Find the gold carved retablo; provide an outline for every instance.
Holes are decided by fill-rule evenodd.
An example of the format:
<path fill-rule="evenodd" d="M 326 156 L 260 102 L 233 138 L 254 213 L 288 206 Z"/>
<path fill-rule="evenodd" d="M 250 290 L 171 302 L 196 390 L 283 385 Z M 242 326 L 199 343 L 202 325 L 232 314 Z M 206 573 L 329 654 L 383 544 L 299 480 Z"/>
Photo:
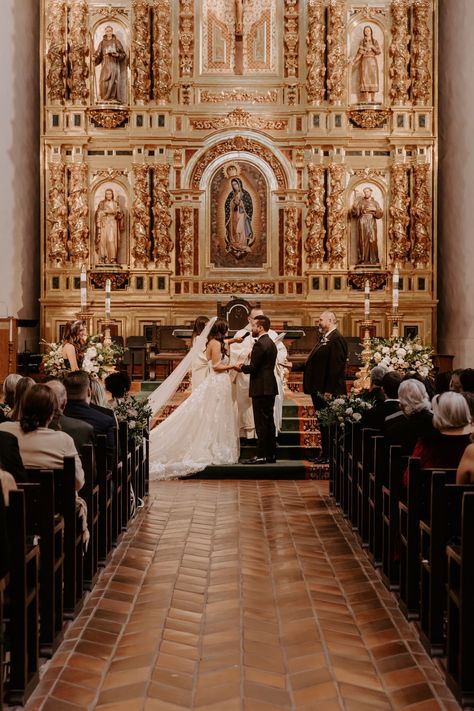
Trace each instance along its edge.
<path fill-rule="evenodd" d="M 387 121 L 391 114 L 390 110 L 382 109 L 364 109 L 360 110 L 350 110 L 348 113 L 348 117 L 353 124 L 365 129 L 374 129 L 380 127 Z"/>
<path fill-rule="evenodd" d="M 220 281 L 216 282 L 207 281 L 202 283 L 202 293 L 207 294 L 275 294 L 275 283 L 271 282 Z"/>
<path fill-rule="evenodd" d="M 370 289 L 373 291 L 387 284 L 388 278 L 388 272 L 385 271 L 381 272 L 379 271 L 375 273 L 370 271 L 361 271 L 348 272 L 348 281 L 349 285 L 358 290 L 363 290 L 367 280 L 369 283 Z"/>
<path fill-rule="evenodd" d="M 89 112 L 90 119 L 97 125 L 107 129 L 111 129 L 119 127 L 127 121 L 129 117 L 129 111 L 124 109 L 90 109 Z"/>
<path fill-rule="evenodd" d="M 254 129 L 283 130 L 288 127 L 288 121 L 285 119 L 265 119 L 251 114 L 240 108 L 236 108 L 225 116 L 209 119 L 195 119 L 191 120 L 191 127 L 196 130 L 206 130 L 227 128 L 242 127 Z"/>

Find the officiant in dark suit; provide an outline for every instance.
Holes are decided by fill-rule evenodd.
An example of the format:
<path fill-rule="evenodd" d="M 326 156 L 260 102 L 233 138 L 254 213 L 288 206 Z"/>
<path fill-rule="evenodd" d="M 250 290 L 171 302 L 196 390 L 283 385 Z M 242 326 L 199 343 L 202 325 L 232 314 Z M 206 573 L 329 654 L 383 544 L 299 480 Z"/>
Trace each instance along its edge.
<path fill-rule="evenodd" d="M 270 326 L 270 319 L 264 315 L 257 315 L 254 320 L 252 330 L 252 336 L 256 339 L 253 347 L 248 365 L 234 366 L 237 370 L 250 374 L 249 394 L 252 399 L 252 403 L 257 439 L 257 456 L 245 462 L 249 464 L 259 464 L 272 463 L 276 461 L 276 434 L 274 418 L 274 409 L 275 397 L 278 393 L 278 387 L 274 372 L 277 355 L 277 347 L 268 333 Z"/>
<path fill-rule="evenodd" d="M 326 311 L 321 314 L 319 321 L 319 329 L 322 335 L 320 341 L 312 350 L 305 365 L 303 383 L 304 393 L 311 395 L 314 407 L 316 411 L 323 409 L 328 406 L 328 399 L 346 394 L 345 373 L 348 351 L 347 342 L 337 328 L 337 320 L 335 314 L 330 311 Z M 321 426 L 321 454 L 317 461 L 324 463 L 328 461 L 329 445 L 327 428 Z"/>

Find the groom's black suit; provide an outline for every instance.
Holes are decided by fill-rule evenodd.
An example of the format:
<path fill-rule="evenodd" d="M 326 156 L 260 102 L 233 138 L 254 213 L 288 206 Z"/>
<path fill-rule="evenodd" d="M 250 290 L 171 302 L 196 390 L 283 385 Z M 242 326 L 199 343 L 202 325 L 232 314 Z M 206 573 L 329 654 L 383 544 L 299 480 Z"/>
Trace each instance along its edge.
<path fill-rule="evenodd" d="M 249 394 L 252 399 L 253 412 L 257 437 L 257 457 L 271 460 L 275 458 L 276 446 L 276 436 L 274 418 L 273 414 L 275 398 L 278 392 L 278 387 L 274 372 L 277 355 L 277 347 L 267 332 L 263 333 L 256 341 L 252 349 L 250 363 L 242 366 L 241 371 L 250 374 Z"/>

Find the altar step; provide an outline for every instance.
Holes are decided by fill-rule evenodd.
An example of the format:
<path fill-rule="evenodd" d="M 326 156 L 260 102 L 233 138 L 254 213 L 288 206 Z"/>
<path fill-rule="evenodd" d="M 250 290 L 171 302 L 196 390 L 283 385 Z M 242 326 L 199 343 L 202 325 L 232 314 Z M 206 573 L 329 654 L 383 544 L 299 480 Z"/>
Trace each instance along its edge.
<path fill-rule="evenodd" d="M 255 465 L 246 465 L 241 462 L 233 465 L 221 466 L 209 466 L 204 470 L 193 475 L 188 478 L 204 480 L 273 480 L 305 480 L 310 479 L 323 480 L 328 479 L 328 470 L 327 466 L 313 464 L 307 460 L 286 460 L 282 459 L 273 464 Z M 254 450 L 250 456 L 256 455 Z"/>

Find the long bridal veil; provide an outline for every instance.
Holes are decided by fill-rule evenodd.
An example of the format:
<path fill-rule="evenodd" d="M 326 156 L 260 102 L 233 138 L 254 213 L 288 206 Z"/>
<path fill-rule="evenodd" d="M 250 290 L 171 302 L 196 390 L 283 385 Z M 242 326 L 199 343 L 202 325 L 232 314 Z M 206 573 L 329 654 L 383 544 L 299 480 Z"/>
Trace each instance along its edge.
<path fill-rule="evenodd" d="M 211 329 L 217 319 L 217 316 L 210 319 L 206 324 L 202 332 L 196 337 L 192 346 L 187 354 L 178 365 L 156 390 L 152 392 L 148 398 L 148 402 L 155 416 L 166 406 L 176 393 L 180 384 L 189 370 L 190 370 L 194 361 L 202 350 L 206 347 L 207 339 Z"/>

